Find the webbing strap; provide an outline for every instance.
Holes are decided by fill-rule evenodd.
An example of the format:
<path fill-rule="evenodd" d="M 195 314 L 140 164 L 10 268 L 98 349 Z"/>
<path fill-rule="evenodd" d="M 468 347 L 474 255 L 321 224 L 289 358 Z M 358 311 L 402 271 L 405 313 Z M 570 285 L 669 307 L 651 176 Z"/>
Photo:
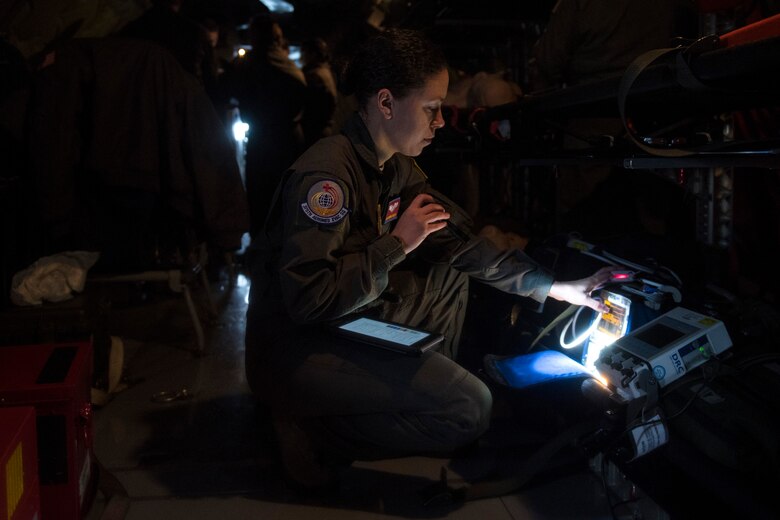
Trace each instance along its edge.
<path fill-rule="evenodd" d="M 462 481 L 447 481 L 447 473 L 446 468 L 442 468 L 440 476 L 440 482 L 426 493 L 425 505 L 439 505 L 507 495 L 520 489 L 549 464 L 555 454 L 584 436 L 596 430 L 601 422 L 595 420 L 578 423 L 563 431 L 543 445 L 524 462 L 513 475 L 503 479 L 497 480 L 482 481 L 469 484 Z"/>
<path fill-rule="evenodd" d="M 113 473 L 109 472 L 98 460 L 98 488 L 104 496 L 106 500 L 106 504 L 98 519 L 100 520 L 125 520 L 131 502 L 126 489 Z"/>
<path fill-rule="evenodd" d="M 537 474 L 548 465 L 553 456 L 567 446 L 572 445 L 576 440 L 594 431 L 600 423 L 596 421 L 578 423 L 560 433 L 545 444 L 529 458 L 525 462 L 517 473 L 511 477 L 503 480 L 478 482 L 468 487 L 465 493 L 465 500 L 502 496 L 509 494 L 521 488 L 530 481 L 533 476 Z"/>

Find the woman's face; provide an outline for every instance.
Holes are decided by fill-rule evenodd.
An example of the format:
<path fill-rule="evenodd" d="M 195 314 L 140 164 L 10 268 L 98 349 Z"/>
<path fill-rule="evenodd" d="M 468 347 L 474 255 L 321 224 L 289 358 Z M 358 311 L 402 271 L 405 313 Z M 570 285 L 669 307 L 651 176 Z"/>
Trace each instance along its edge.
<path fill-rule="evenodd" d="M 423 148 L 432 142 L 436 130 L 445 124 L 441 112 L 441 105 L 447 93 L 448 83 L 448 73 L 445 68 L 431 76 L 421 88 L 412 91 L 404 98 L 394 98 L 393 104 L 392 118 L 386 121 L 391 144 L 395 151 L 411 157 L 417 156 L 422 152 Z"/>

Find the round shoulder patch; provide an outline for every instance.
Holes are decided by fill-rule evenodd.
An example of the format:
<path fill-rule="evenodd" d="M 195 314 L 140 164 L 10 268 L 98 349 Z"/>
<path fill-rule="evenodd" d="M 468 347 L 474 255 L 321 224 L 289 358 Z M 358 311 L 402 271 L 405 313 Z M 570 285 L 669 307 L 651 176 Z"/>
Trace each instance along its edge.
<path fill-rule="evenodd" d="M 336 181 L 330 180 L 319 181 L 312 185 L 308 192 L 306 201 L 301 204 L 302 211 L 313 221 L 323 224 L 333 224 L 338 222 L 344 218 L 348 213 L 348 209 L 344 207 L 344 196 L 343 191 Z"/>

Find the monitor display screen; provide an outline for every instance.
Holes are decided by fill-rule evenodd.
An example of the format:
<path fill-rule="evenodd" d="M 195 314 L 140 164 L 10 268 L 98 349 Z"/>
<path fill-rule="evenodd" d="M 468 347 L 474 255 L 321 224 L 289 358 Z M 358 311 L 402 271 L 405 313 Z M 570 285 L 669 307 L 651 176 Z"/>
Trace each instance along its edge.
<path fill-rule="evenodd" d="M 658 349 L 684 336 L 684 332 L 678 330 L 663 324 L 658 323 L 636 334 L 635 333 L 635 338 Z"/>
<path fill-rule="evenodd" d="M 354 321 L 341 325 L 341 329 L 395 343 L 408 346 L 413 344 L 429 336 L 428 333 L 408 328 L 395 324 L 382 322 L 365 318 L 361 318 Z"/>

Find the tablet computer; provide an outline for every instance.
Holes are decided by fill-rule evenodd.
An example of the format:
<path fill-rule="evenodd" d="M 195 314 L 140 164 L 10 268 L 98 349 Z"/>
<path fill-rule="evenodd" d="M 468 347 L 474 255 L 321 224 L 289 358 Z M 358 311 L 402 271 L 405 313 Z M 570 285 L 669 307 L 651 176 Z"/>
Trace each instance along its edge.
<path fill-rule="evenodd" d="M 404 354 L 418 356 L 434 347 L 444 339 L 442 334 L 430 332 L 400 324 L 373 318 L 361 317 L 356 317 L 340 323 L 335 328 L 335 332 L 339 335 L 354 341 L 399 352 Z"/>

